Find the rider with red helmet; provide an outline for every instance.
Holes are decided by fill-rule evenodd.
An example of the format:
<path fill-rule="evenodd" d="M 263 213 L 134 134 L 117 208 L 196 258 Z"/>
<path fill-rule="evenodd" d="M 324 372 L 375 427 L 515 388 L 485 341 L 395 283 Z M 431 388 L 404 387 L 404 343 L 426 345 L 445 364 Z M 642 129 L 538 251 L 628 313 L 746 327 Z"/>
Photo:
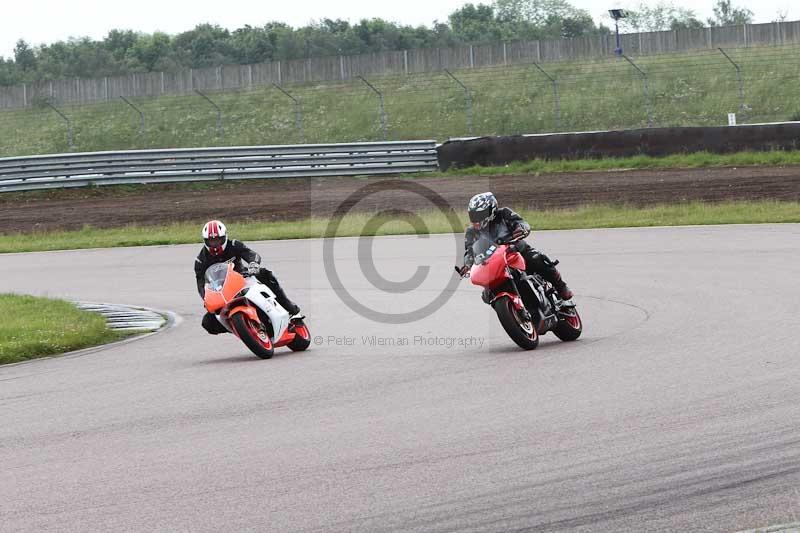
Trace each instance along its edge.
<path fill-rule="evenodd" d="M 468 210 L 471 226 L 467 228 L 465 238 L 465 266 L 461 273 L 466 273 L 475 262 L 472 247 L 481 235 L 486 236 L 493 240 L 515 241 L 515 246 L 524 257 L 528 274 L 536 273 L 540 275 L 546 280 L 553 284 L 561 299 L 568 300 L 573 297 L 573 293 L 566 284 L 550 259 L 543 253 L 535 249 L 523 240 L 531 231 L 530 225 L 519 215 L 509 208 L 505 207 L 499 208 L 498 203 L 493 193 L 487 192 L 473 196 L 468 205 Z"/>
<path fill-rule="evenodd" d="M 202 234 L 204 245 L 197 257 L 194 266 L 198 291 L 202 299 L 205 294 L 205 271 L 214 264 L 233 260 L 234 269 L 241 274 L 246 273 L 255 277 L 270 288 L 275 294 L 278 303 L 292 315 L 297 315 L 300 311 L 299 307 L 289 299 L 273 273 L 260 265 L 261 261 L 260 255 L 241 242 L 234 239 L 228 240 L 226 225 L 217 220 L 212 220 L 203 225 Z M 228 332 L 212 313 L 206 313 L 202 322 L 203 327 L 211 334 L 218 334 Z"/>

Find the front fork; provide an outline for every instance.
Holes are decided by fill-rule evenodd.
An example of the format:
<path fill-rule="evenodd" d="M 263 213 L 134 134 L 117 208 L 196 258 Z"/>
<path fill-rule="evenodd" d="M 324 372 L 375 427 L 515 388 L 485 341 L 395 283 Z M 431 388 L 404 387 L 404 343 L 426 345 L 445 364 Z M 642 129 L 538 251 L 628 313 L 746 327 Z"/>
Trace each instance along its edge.
<path fill-rule="evenodd" d="M 490 289 L 484 289 L 482 295 L 482 299 L 485 303 L 493 306 L 497 300 L 508 295 L 514 296 L 514 300 L 520 303 L 516 306 L 522 318 L 527 321 L 532 321 L 533 319 L 531 314 L 525 305 L 518 287 L 514 279 L 512 275 L 507 279 L 512 291 L 498 291 L 499 295 Z"/>

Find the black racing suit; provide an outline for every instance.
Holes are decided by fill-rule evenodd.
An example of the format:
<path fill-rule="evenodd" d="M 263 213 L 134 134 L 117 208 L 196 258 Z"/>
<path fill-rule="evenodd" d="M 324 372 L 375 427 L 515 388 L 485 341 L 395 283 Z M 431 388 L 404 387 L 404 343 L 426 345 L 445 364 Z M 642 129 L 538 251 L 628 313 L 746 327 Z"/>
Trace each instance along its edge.
<path fill-rule="evenodd" d="M 196 258 L 194 266 L 197 284 L 197 288 L 201 298 L 205 295 L 205 271 L 214 264 L 225 262 L 233 259 L 234 269 L 241 274 L 245 273 L 250 263 L 261 263 L 261 256 L 241 242 L 236 240 L 229 240 L 222 255 L 211 255 L 205 246 Z M 286 295 L 273 273 L 264 267 L 255 276 L 260 282 L 266 285 L 275 293 L 278 303 L 292 315 L 297 314 L 299 309 Z M 202 325 L 210 334 L 218 334 L 227 332 L 213 313 L 206 313 L 203 318 Z"/>
<path fill-rule="evenodd" d="M 471 226 L 466 230 L 465 239 L 465 250 L 464 259 L 466 267 L 471 267 L 474 263 L 474 258 L 472 246 L 481 236 L 486 236 L 494 242 L 498 240 L 510 241 L 515 230 L 519 229 L 528 234 L 531 229 L 529 224 L 519 215 L 508 207 L 498 208 L 494 218 L 483 228 L 477 229 Z M 526 272 L 530 274 L 537 273 L 552 284 L 559 293 L 564 294 L 567 287 L 560 274 L 551 261 L 545 254 L 535 249 L 526 242 L 521 239 L 515 242 L 515 246 L 524 257 L 526 265 Z"/>

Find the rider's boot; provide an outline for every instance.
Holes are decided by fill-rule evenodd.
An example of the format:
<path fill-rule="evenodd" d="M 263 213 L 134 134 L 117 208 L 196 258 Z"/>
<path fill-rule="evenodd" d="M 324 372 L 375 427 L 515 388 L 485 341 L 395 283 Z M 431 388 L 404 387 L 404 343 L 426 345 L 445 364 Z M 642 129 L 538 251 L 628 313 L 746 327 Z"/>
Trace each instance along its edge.
<path fill-rule="evenodd" d="M 563 300 L 569 300 L 573 298 L 574 294 L 564 281 L 561 276 L 560 272 L 554 268 L 553 269 L 554 273 L 553 278 L 551 281 L 559 296 Z"/>
<path fill-rule="evenodd" d="M 298 315 L 300 313 L 300 309 L 298 305 L 291 301 L 285 293 L 282 287 L 276 282 L 270 286 L 270 287 L 275 294 L 276 295 L 276 299 L 281 306 L 292 316 Z"/>
<path fill-rule="evenodd" d="M 262 269 L 258 277 L 259 281 L 267 285 L 272 291 L 274 293 L 279 304 L 292 316 L 298 315 L 300 312 L 300 307 L 290 300 L 272 272 L 266 269 Z"/>

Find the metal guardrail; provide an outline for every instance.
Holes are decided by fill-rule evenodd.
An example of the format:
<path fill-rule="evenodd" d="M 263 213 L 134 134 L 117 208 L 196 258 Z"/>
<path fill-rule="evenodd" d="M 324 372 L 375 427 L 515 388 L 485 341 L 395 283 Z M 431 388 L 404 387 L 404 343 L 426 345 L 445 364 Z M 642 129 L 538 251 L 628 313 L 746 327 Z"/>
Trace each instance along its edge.
<path fill-rule="evenodd" d="M 22 157 L 0 158 L 0 192 L 102 185 L 208 181 L 238 179 L 314 177 L 392 174 L 438 170 L 436 142 L 431 140 L 419 141 L 241 147 L 105 152 L 62 154 Z"/>

